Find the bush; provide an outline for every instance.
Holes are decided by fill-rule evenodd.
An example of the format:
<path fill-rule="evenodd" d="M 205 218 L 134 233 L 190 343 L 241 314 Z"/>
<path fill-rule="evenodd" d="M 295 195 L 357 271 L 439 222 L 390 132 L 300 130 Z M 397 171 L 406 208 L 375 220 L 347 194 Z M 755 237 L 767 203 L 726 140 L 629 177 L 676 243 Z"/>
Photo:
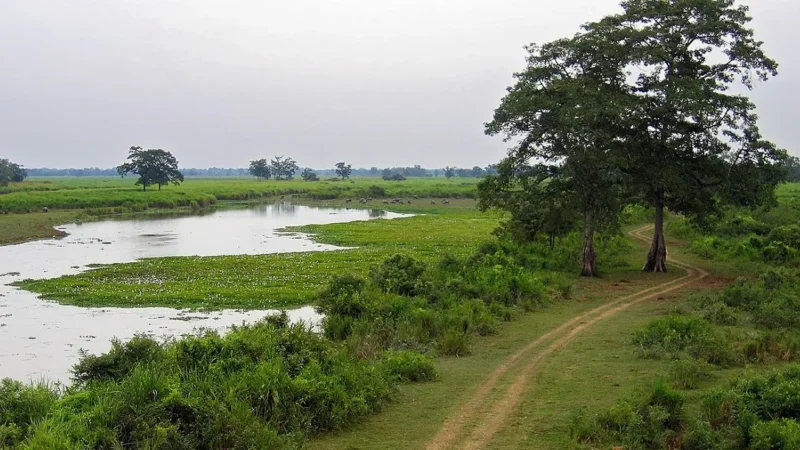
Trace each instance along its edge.
<path fill-rule="evenodd" d="M 366 287 L 366 280 L 356 275 L 349 274 L 335 276 L 324 289 L 319 293 L 317 311 L 323 314 L 359 318 L 367 309 L 366 300 L 363 294 Z"/>
<path fill-rule="evenodd" d="M 397 254 L 385 260 L 379 266 L 370 268 L 370 277 L 374 285 L 384 292 L 408 296 L 414 296 L 424 293 L 426 287 L 422 277 L 426 270 L 426 265 L 413 257 Z"/>
<path fill-rule="evenodd" d="M 750 449 L 755 450 L 787 450 L 800 448 L 800 424 L 794 420 L 786 419 L 779 421 L 760 422 L 751 428 L 751 438 Z"/>
<path fill-rule="evenodd" d="M 45 385 L 25 385 L 7 378 L 0 381 L 0 448 L 17 444 L 21 442 L 27 434 L 30 426 L 44 419 L 50 412 L 57 400 L 58 394 Z"/>
<path fill-rule="evenodd" d="M 410 351 L 388 351 L 384 355 L 381 365 L 382 369 L 399 381 L 409 382 L 432 381 L 436 379 L 436 373 L 433 360 L 431 357 L 423 355 L 419 353 Z"/>
<path fill-rule="evenodd" d="M 707 380 L 711 378 L 711 368 L 709 364 L 704 361 L 700 361 L 692 359 L 680 359 L 672 362 L 669 372 L 670 379 L 676 387 L 683 389 L 695 389 L 699 386 L 700 382 Z"/>
<path fill-rule="evenodd" d="M 111 349 L 108 353 L 100 355 L 84 355 L 73 368 L 73 379 L 80 384 L 95 381 L 111 380 L 119 381 L 128 375 L 138 365 L 144 362 L 149 363 L 160 360 L 163 354 L 163 349 L 155 340 L 145 335 L 139 335 L 124 343 L 118 340 L 113 340 Z"/>

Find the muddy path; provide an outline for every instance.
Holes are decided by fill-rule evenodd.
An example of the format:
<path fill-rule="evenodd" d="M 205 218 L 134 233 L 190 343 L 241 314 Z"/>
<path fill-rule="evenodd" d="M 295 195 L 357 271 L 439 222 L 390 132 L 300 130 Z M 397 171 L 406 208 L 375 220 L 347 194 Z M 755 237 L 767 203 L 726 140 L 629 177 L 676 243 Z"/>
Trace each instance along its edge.
<path fill-rule="evenodd" d="M 684 270 L 686 274 L 676 279 L 618 298 L 577 316 L 541 336 L 508 358 L 492 372 L 473 394 L 445 421 L 431 441 L 425 446 L 427 450 L 465 449 L 474 450 L 486 448 L 498 431 L 503 427 L 523 396 L 524 392 L 530 388 L 529 382 L 547 357 L 567 345 L 580 333 L 634 305 L 683 288 L 708 276 L 706 271 L 668 257 L 671 264 Z M 653 226 L 643 226 L 628 233 L 636 239 L 649 243 L 650 239 L 646 234 Z"/>

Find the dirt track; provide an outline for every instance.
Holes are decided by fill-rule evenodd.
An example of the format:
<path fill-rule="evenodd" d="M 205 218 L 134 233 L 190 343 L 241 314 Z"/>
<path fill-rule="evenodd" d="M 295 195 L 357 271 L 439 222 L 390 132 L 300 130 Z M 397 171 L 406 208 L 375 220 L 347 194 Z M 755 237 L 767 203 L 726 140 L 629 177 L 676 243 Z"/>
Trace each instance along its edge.
<path fill-rule="evenodd" d="M 682 288 L 706 277 L 708 273 L 699 268 L 668 258 L 672 265 L 682 268 L 687 272 L 684 276 L 617 299 L 577 316 L 543 335 L 506 359 L 454 413 L 446 420 L 432 440 L 426 446 L 426 450 L 444 450 L 457 449 L 476 450 L 485 448 L 511 415 L 528 386 L 528 382 L 544 360 L 551 354 L 569 343 L 579 333 L 608 318 L 636 304 Z M 647 243 L 651 238 L 643 234 L 653 227 L 646 226 L 631 231 L 630 235 Z M 510 371 L 519 374 L 503 387 L 504 391 L 495 394 L 498 384 Z"/>

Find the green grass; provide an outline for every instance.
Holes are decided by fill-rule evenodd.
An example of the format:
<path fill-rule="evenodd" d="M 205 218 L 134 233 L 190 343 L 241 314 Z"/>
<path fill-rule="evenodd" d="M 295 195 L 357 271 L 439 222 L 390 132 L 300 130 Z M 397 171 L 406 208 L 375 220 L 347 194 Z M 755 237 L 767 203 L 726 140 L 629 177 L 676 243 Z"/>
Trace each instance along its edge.
<path fill-rule="evenodd" d="M 133 179 L 107 178 L 54 178 L 29 179 L 21 183 L 13 183 L 6 189 L 0 192 L 0 212 L 26 213 L 40 210 L 44 207 L 55 209 L 101 209 L 103 213 L 127 210 L 140 210 L 153 207 L 160 208 L 188 207 L 194 202 L 201 206 L 224 200 L 251 200 L 286 195 L 314 199 L 336 199 L 368 197 L 382 198 L 403 197 L 474 197 L 477 179 L 412 178 L 402 182 L 391 182 L 376 178 L 355 178 L 344 181 L 305 182 L 300 180 L 276 181 L 258 181 L 252 178 L 189 178 L 179 186 L 165 186 L 161 191 L 151 190 L 144 192 L 135 185 Z"/>
<path fill-rule="evenodd" d="M 312 297 L 333 275 L 352 272 L 364 275 L 369 267 L 396 253 L 404 253 L 428 261 L 446 254 L 465 256 L 486 240 L 499 221 L 499 214 L 477 212 L 473 200 L 454 200 L 450 206 L 430 206 L 420 199 L 417 205 L 405 205 L 392 209 L 430 213 L 407 218 L 292 228 L 291 230 L 315 234 L 319 242 L 358 248 L 331 252 L 312 252 L 243 256 L 154 258 L 131 263 L 105 266 L 77 275 L 48 280 L 22 282 L 21 287 L 41 294 L 46 298 L 81 306 L 166 306 L 210 309 L 219 308 L 236 308 L 251 309 L 276 308 L 308 303 Z"/>
<path fill-rule="evenodd" d="M 0 215 L 0 245 L 7 245 L 19 243 L 35 239 L 43 239 L 57 237 L 61 234 L 53 227 L 62 224 L 72 222 L 78 216 L 78 212 L 74 211 L 57 211 L 48 213 L 14 214 L 10 214 Z"/>

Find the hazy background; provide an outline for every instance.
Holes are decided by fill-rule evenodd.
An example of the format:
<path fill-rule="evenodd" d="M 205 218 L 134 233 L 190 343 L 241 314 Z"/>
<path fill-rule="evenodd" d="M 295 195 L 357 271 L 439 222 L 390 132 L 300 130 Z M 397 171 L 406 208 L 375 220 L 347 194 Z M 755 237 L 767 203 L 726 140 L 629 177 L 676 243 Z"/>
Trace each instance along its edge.
<path fill-rule="evenodd" d="M 245 167 L 250 159 L 282 154 L 294 157 L 303 166 L 325 168 L 342 159 L 358 167 L 422 164 L 427 167 L 484 165 L 495 162 L 505 154 L 505 143 L 483 135 L 483 126 L 512 81 L 511 74 L 525 67 L 523 45 L 575 34 L 580 24 L 619 10 L 617 0 L 12 0 L 2 0 L 0 12 L 0 155 L 29 167 L 109 167 L 121 163 L 130 145 L 171 150 L 185 167 Z M 758 38 L 764 40 L 767 52 L 781 64 L 779 77 L 757 88 L 753 96 L 760 108 L 764 135 L 798 155 L 795 129 L 800 63 L 795 20 L 800 10 L 797 0 L 750 0 Z"/>

